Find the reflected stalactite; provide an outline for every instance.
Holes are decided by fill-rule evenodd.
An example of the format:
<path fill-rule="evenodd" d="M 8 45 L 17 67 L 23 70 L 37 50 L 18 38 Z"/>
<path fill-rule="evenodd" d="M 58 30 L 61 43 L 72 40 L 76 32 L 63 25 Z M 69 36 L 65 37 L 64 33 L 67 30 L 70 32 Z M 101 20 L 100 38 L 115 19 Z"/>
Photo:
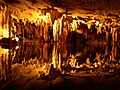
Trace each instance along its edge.
<path fill-rule="evenodd" d="M 115 49 L 115 45 L 112 46 L 111 57 L 111 61 L 115 61 L 115 52 L 116 54 Z"/>
<path fill-rule="evenodd" d="M 17 48 L 14 49 L 16 50 L 11 50 L 11 52 L 12 53 L 6 52 L 7 54 L 0 54 L 2 55 L 1 60 L 0 66 L 3 67 L 0 69 L 1 71 L 1 78 L 5 80 L 6 80 L 10 77 L 8 74 L 10 70 L 13 70 L 12 67 L 17 64 L 24 65 L 26 66 L 24 67 L 30 67 L 32 68 L 41 75 L 41 74 L 45 74 L 45 76 L 49 75 L 49 71 L 51 67 L 51 63 L 53 66 L 54 70 L 58 70 L 62 73 L 64 74 L 71 73 L 76 73 L 77 70 L 87 68 L 91 69 L 95 68 L 104 67 L 104 70 L 106 66 L 108 66 L 112 67 L 117 65 L 118 64 L 111 66 L 111 64 L 109 63 L 116 61 L 114 62 L 119 62 L 119 56 L 120 56 L 118 51 L 119 49 L 120 48 L 115 46 L 115 45 L 110 48 L 110 46 L 106 45 L 105 46 L 105 52 L 100 51 L 100 49 L 98 49 L 96 53 L 95 49 L 97 48 L 93 47 L 91 51 L 91 47 L 87 48 L 75 53 L 76 52 L 72 53 L 70 50 L 68 54 L 68 49 L 66 44 L 63 43 L 62 45 L 56 42 L 57 43 L 53 43 L 53 49 L 50 44 L 51 43 L 46 43 L 42 46 L 37 45 L 34 43 L 28 43 L 24 44 L 24 50 L 22 45 Z M 12 60 L 9 61 L 11 62 L 10 64 L 7 58 L 9 53 Z M 14 71 L 13 74 L 17 73 L 18 72 Z M 52 48 L 52 50 L 48 50 L 51 48 Z M 104 47 L 99 47 L 102 48 Z M 14 55 L 12 54 L 15 53 Z M 8 65 L 9 64 L 11 65 Z"/>
<path fill-rule="evenodd" d="M 45 43 L 43 47 L 43 60 L 44 58 L 46 62 L 47 61 L 49 60 L 49 55 L 48 57 L 49 53 L 48 51 L 49 47 L 49 44 L 47 43 Z"/>
<path fill-rule="evenodd" d="M 10 76 L 10 70 L 11 66 L 8 64 L 10 64 L 8 60 L 8 53 L 4 54 L 2 54 L 1 59 L 1 76 L 0 74 L 1 80 L 6 81 L 10 79 L 9 74 Z"/>
<path fill-rule="evenodd" d="M 54 68 L 58 68 L 58 61 L 59 63 L 58 58 L 59 60 L 58 53 L 58 43 L 55 43 L 53 47 L 52 56 L 52 63 Z"/>

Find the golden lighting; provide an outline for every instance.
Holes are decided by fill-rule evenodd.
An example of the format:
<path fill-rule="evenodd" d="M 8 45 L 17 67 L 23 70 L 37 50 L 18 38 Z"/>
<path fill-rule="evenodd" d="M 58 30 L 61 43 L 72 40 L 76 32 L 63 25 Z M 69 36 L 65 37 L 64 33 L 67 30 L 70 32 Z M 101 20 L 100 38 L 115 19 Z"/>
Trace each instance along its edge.
<path fill-rule="evenodd" d="M 73 20 L 72 25 L 72 31 L 75 31 L 77 28 L 77 21 L 75 20 Z"/>
<path fill-rule="evenodd" d="M 8 38 L 9 36 L 9 34 L 8 25 L 6 25 L 2 28 L 1 26 L 0 29 L 0 39 L 4 38 Z"/>
<path fill-rule="evenodd" d="M 17 16 L 15 16 L 12 12 L 11 16 L 13 20 L 13 18 L 17 19 L 17 23 L 20 23 L 19 22 L 19 20 L 22 19 L 24 23 L 22 24 L 26 24 L 26 20 L 27 18 L 31 26 L 34 23 L 36 26 L 37 28 L 38 29 L 33 31 L 33 32 L 37 33 L 38 36 L 41 32 L 45 41 L 47 41 L 49 37 L 48 34 L 49 33 L 48 29 L 49 25 L 51 29 L 52 27 L 53 33 L 53 39 L 55 42 L 53 47 L 52 54 L 50 58 L 51 61 L 49 62 L 44 62 L 44 60 L 37 60 L 37 58 L 33 59 L 30 59 L 28 62 L 24 60 L 22 63 L 25 65 L 28 63 L 29 63 L 29 66 L 34 68 L 35 67 L 36 72 L 40 72 L 46 74 L 44 75 L 48 75 L 50 70 L 51 65 L 53 65 L 54 69 L 58 70 L 58 69 L 63 73 L 61 69 L 61 66 L 65 66 L 69 64 L 71 68 L 81 68 L 85 67 L 90 68 L 96 68 L 100 66 L 102 66 L 102 62 L 103 62 L 100 57 L 102 55 L 97 53 L 96 54 L 96 58 L 97 62 L 93 63 L 93 67 L 90 59 L 91 58 L 87 58 L 85 63 L 80 64 L 78 63 L 76 58 L 77 56 L 81 56 L 84 54 L 80 53 L 76 54 L 77 55 L 70 54 L 70 55 L 66 62 L 62 61 L 62 57 L 66 54 L 62 55 L 59 51 L 59 44 L 63 44 L 63 42 L 60 42 L 61 38 L 66 40 L 67 39 L 68 31 L 72 32 L 74 31 L 80 33 L 78 34 L 82 34 L 86 33 L 80 28 L 80 30 L 77 30 L 79 25 L 82 23 L 83 24 L 87 25 L 87 26 L 90 31 L 92 23 L 94 22 L 97 27 L 97 34 L 102 32 L 101 28 L 102 29 L 104 24 L 99 22 L 100 21 L 91 20 L 87 22 L 88 21 L 81 20 L 76 16 L 72 16 L 72 20 L 69 22 L 65 19 L 67 19 L 67 15 L 64 14 L 60 17 L 54 20 L 54 22 L 52 22 L 51 18 L 51 14 L 50 12 L 46 12 L 44 15 L 40 10 L 30 10 L 24 11 L 21 13 L 22 12 L 18 10 L 18 12 L 21 14 Z M 4 38 L 8 38 L 10 37 L 9 34 L 11 35 L 12 40 L 16 40 L 18 42 L 20 38 L 19 38 L 16 36 L 12 35 L 12 33 L 9 33 L 9 29 L 10 30 L 13 28 L 15 32 L 19 32 L 20 32 L 16 34 L 21 34 L 21 31 L 20 33 L 21 28 L 19 24 L 18 24 L 18 27 L 14 25 L 14 24 L 12 21 L 8 23 L 9 20 L 6 20 L 6 24 L 5 22 L 4 24 L 1 18 L 0 21 L 0 39 Z M 115 52 L 117 51 L 115 47 L 113 45 L 112 49 L 111 54 L 110 56 L 111 60 L 115 60 L 114 55 L 115 57 L 117 53 Z M 112 34 L 113 44 L 117 38 L 117 36 L 115 33 L 116 29 L 112 28 L 111 32 Z M 2 49 L 0 46 L 0 55 L 1 57 L 4 53 L 5 54 L 7 55 L 9 51 L 7 50 L 9 49 Z M 28 31 L 30 34 L 28 33 L 30 36 L 32 30 L 31 31 L 31 27 L 33 30 L 32 26 L 28 27 L 27 26 Z M 7 11 L 3 12 L 1 16 L 2 16 L 3 18 L 8 17 L 3 14 Z M 105 52 L 106 56 L 108 54 L 107 49 L 109 48 L 106 48 Z M 74 73 L 77 71 L 75 70 L 71 70 L 70 73 Z M 17 50 L 21 48 L 18 46 L 15 47 L 16 51 Z M 36 61 L 36 64 L 31 64 L 31 62 L 33 62 Z M 39 29 L 42 31 L 38 33 L 37 31 Z M 19 28 L 19 30 L 17 31 L 17 28 Z M 59 41 L 59 43 L 55 43 L 58 41 Z M 3 23 L 3 27 L 2 24 L 2 22 Z M 42 28 L 42 29 L 39 28 L 43 27 Z M 23 31 L 25 29 L 24 27 Z M 85 27 L 84 31 L 86 29 Z M 40 39 L 38 38 L 37 38 L 38 40 Z M 45 49 L 46 51 L 48 50 L 46 49 Z M 9 26 L 12 25 L 11 27 Z M 24 39 L 23 36 L 22 38 Z M 46 56 L 45 54 L 44 57 Z M 24 34 L 23 32 L 22 34 Z M 89 35 L 88 36 L 89 38 Z"/>
<path fill-rule="evenodd" d="M 0 56 L 2 56 L 2 54 L 8 54 L 9 50 L 10 49 L 4 49 L 0 47 Z"/>

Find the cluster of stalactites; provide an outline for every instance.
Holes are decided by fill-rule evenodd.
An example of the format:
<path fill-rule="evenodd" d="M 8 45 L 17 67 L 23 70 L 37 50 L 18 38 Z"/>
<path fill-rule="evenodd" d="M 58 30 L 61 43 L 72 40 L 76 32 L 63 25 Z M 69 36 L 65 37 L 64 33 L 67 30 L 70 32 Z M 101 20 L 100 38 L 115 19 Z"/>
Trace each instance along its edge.
<path fill-rule="evenodd" d="M 8 8 L 8 6 L 1 6 L 0 9 L 0 18 L 1 16 L 0 21 L 0 39 L 5 37 L 9 37 L 9 31 L 8 33 L 9 29 L 9 13 L 10 15 Z"/>

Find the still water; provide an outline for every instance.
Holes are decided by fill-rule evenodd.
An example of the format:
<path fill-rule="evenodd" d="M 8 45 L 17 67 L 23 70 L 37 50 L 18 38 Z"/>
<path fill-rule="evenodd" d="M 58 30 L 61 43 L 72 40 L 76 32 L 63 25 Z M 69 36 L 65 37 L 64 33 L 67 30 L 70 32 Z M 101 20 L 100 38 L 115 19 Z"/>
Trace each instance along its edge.
<path fill-rule="evenodd" d="M 37 43 L 30 43 L 26 42 L 26 43 L 17 44 L 17 46 L 12 47 L 11 45 L 9 48 L 6 46 L 1 46 L 0 49 L 0 79 L 9 80 L 10 78 L 11 73 L 14 74 L 11 70 L 15 64 L 21 64 L 27 67 L 29 64 L 34 65 L 34 67 L 41 67 L 42 69 L 39 71 L 47 74 L 48 74 L 49 70 L 51 64 L 53 64 L 54 68 L 58 69 L 63 73 L 71 72 L 74 73 L 79 72 L 77 71 L 82 70 L 84 71 L 88 69 L 92 69 L 97 68 L 100 66 L 102 66 L 103 67 L 105 72 L 110 72 L 111 68 L 112 70 L 118 68 L 120 63 L 120 49 L 119 45 L 113 45 L 109 44 L 97 45 L 98 46 L 83 44 L 70 44 L 62 42 L 57 42 L 41 43 L 43 44 Z M 44 67 L 44 69 L 42 68 Z"/>

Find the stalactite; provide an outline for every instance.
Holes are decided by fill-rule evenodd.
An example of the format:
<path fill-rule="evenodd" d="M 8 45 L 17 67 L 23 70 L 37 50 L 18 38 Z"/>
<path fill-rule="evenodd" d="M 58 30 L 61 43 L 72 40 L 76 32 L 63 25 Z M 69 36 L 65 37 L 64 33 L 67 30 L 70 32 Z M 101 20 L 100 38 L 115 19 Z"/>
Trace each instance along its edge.
<path fill-rule="evenodd" d="M 2 7 L 0 7 L 0 18 L 1 16 L 0 21 L 0 29 L 2 26 L 2 20 L 3 14 L 2 16 L 3 11 L 2 13 Z"/>
<path fill-rule="evenodd" d="M 54 41 L 57 41 L 57 20 L 55 20 L 53 26 L 53 35 Z"/>
<path fill-rule="evenodd" d="M 48 26 L 48 24 L 45 24 L 44 29 L 44 37 L 45 41 L 48 41 L 49 39 Z"/>

